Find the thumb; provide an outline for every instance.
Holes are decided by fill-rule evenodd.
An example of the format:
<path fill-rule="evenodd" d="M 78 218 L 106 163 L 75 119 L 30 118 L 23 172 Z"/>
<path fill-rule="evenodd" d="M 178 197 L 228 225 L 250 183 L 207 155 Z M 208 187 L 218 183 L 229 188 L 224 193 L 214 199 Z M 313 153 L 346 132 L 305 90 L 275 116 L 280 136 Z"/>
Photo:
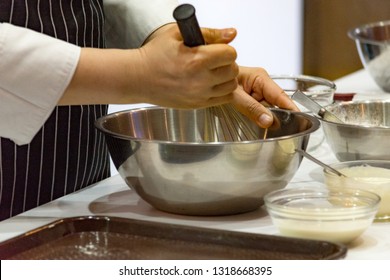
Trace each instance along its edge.
<path fill-rule="evenodd" d="M 268 128 L 273 124 L 274 120 L 272 112 L 260 103 L 245 92 L 241 87 L 237 87 L 233 94 L 233 102 L 237 109 L 243 114 L 253 121 L 258 125 L 263 128 Z"/>
<path fill-rule="evenodd" d="M 202 28 L 202 33 L 204 37 L 206 44 L 210 44 L 223 43 L 227 44 L 231 42 L 236 37 L 237 33 L 236 29 L 232 28 L 220 29 Z"/>

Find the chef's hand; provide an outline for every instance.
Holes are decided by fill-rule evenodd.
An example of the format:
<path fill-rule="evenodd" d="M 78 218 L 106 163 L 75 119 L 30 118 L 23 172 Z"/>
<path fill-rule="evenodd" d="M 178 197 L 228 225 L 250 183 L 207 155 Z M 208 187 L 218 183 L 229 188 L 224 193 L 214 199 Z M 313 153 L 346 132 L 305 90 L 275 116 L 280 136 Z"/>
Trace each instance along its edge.
<path fill-rule="evenodd" d="M 185 47 L 177 25 L 169 25 L 156 32 L 152 38 L 140 49 L 142 63 L 140 76 L 140 80 L 144 84 L 144 88 L 140 93 L 144 98 L 144 102 L 156 104 L 163 106 L 179 108 L 198 108 L 218 105 L 232 101 L 233 96 L 232 92 L 236 89 L 238 84 L 237 79 L 239 68 L 235 62 L 237 55 L 235 49 L 227 44 L 235 38 L 236 34 L 235 29 L 201 29 L 207 45 L 196 47 Z"/>
<path fill-rule="evenodd" d="M 238 78 L 239 85 L 233 93 L 233 103 L 239 111 L 255 122 L 261 127 L 265 128 L 270 127 L 273 123 L 273 115 L 267 107 L 274 106 L 295 111 L 299 111 L 299 109 L 287 94 L 271 79 L 266 71 L 262 68 L 246 67 L 241 66 Z"/>
<path fill-rule="evenodd" d="M 239 68 L 235 61 L 237 55 L 235 49 L 227 44 L 236 37 L 236 31 L 232 29 L 206 29 L 202 30 L 207 45 L 191 48 L 184 45 L 180 32 L 176 24 L 168 24 L 158 29 L 152 34 L 141 48 L 128 50 L 118 49 L 81 48 L 78 64 L 72 79 L 58 103 L 60 105 L 149 103 L 174 108 L 199 108 L 231 102 L 233 98 L 233 92 L 237 87 L 238 83 L 237 78 Z"/>

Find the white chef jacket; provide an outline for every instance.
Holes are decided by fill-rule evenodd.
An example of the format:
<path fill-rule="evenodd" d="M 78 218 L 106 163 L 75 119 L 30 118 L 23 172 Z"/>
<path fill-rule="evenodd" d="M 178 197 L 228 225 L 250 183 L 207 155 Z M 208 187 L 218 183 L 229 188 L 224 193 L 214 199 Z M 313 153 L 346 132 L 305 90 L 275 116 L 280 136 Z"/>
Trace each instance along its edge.
<path fill-rule="evenodd" d="M 0 23 L 0 137 L 9 138 L 19 145 L 29 143 L 51 114 L 72 78 L 78 62 L 80 53 L 80 47 L 68 43 L 28 29 L 19 27 L 6 23 Z M 172 12 L 178 4 L 176 0 L 104 0 L 104 9 L 106 17 L 105 27 L 106 31 L 107 47 L 126 48 L 133 48 L 140 47 L 146 38 L 159 27 L 173 21 Z"/>

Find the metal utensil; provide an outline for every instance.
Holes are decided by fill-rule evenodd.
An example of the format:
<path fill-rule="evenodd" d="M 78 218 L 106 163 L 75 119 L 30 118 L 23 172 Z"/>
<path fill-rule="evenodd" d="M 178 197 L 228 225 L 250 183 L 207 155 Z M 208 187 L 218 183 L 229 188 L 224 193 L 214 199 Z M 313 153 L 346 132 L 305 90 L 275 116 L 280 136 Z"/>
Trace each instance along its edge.
<path fill-rule="evenodd" d="M 339 119 L 339 118 L 316 102 L 299 90 L 296 90 L 292 96 L 290 97 L 294 100 L 299 103 L 303 106 L 308 109 L 312 112 L 316 114 L 323 119 L 329 121 L 339 123 L 343 123 L 343 121 Z"/>
<path fill-rule="evenodd" d="M 210 123 L 215 126 L 221 126 L 222 130 L 218 135 L 212 135 L 211 137 L 220 141 L 248 141 L 257 140 L 262 138 L 254 129 L 249 126 L 245 116 L 236 109 L 233 104 L 224 104 L 219 106 L 214 106 L 207 108 L 208 112 L 207 116 Z M 201 32 L 195 13 L 195 8 L 190 4 L 181 4 L 173 11 L 173 16 L 177 22 L 180 31 L 185 45 L 189 47 L 194 47 L 204 45 L 205 41 Z"/>
<path fill-rule="evenodd" d="M 321 161 L 311 155 L 305 151 L 300 149 L 295 149 L 296 152 L 310 160 L 323 167 L 329 170 L 339 176 L 343 177 L 347 177 L 347 176 L 335 169 Z"/>

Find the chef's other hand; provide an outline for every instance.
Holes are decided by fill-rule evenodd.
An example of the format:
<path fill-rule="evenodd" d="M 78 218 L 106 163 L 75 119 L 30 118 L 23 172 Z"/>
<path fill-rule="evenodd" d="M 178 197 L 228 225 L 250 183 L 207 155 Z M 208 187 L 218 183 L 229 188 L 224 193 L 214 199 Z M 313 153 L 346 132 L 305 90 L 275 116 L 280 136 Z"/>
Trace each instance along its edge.
<path fill-rule="evenodd" d="M 295 111 L 299 111 L 299 109 L 287 94 L 273 81 L 265 70 L 261 68 L 247 67 L 242 67 L 241 65 L 239 75 L 238 77 L 239 85 L 234 92 L 233 103 L 237 108 L 241 112 L 255 122 L 261 127 L 266 128 L 271 126 L 274 122 L 273 115 L 267 107 L 270 106 L 274 106 Z"/>
<path fill-rule="evenodd" d="M 143 89 L 140 93 L 144 98 L 144 102 L 156 104 L 163 106 L 179 108 L 201 108 L 231 102 L 233 98 L 232 92 L 238 87 L 237 76 L 239 72 L 239 68 L 235 61 L 237 56 L 235 49 L 227 44 L 235 38 L 237 32 L 233 29 L 201 29 L 207 45 L 192 47 L 185 47 L 177 25 L 169 25 L 160 31 L 140 49 L 142 64 L 140 69 L 133 69 L 141 72 L 139 82 L 143 84 Z"/>

